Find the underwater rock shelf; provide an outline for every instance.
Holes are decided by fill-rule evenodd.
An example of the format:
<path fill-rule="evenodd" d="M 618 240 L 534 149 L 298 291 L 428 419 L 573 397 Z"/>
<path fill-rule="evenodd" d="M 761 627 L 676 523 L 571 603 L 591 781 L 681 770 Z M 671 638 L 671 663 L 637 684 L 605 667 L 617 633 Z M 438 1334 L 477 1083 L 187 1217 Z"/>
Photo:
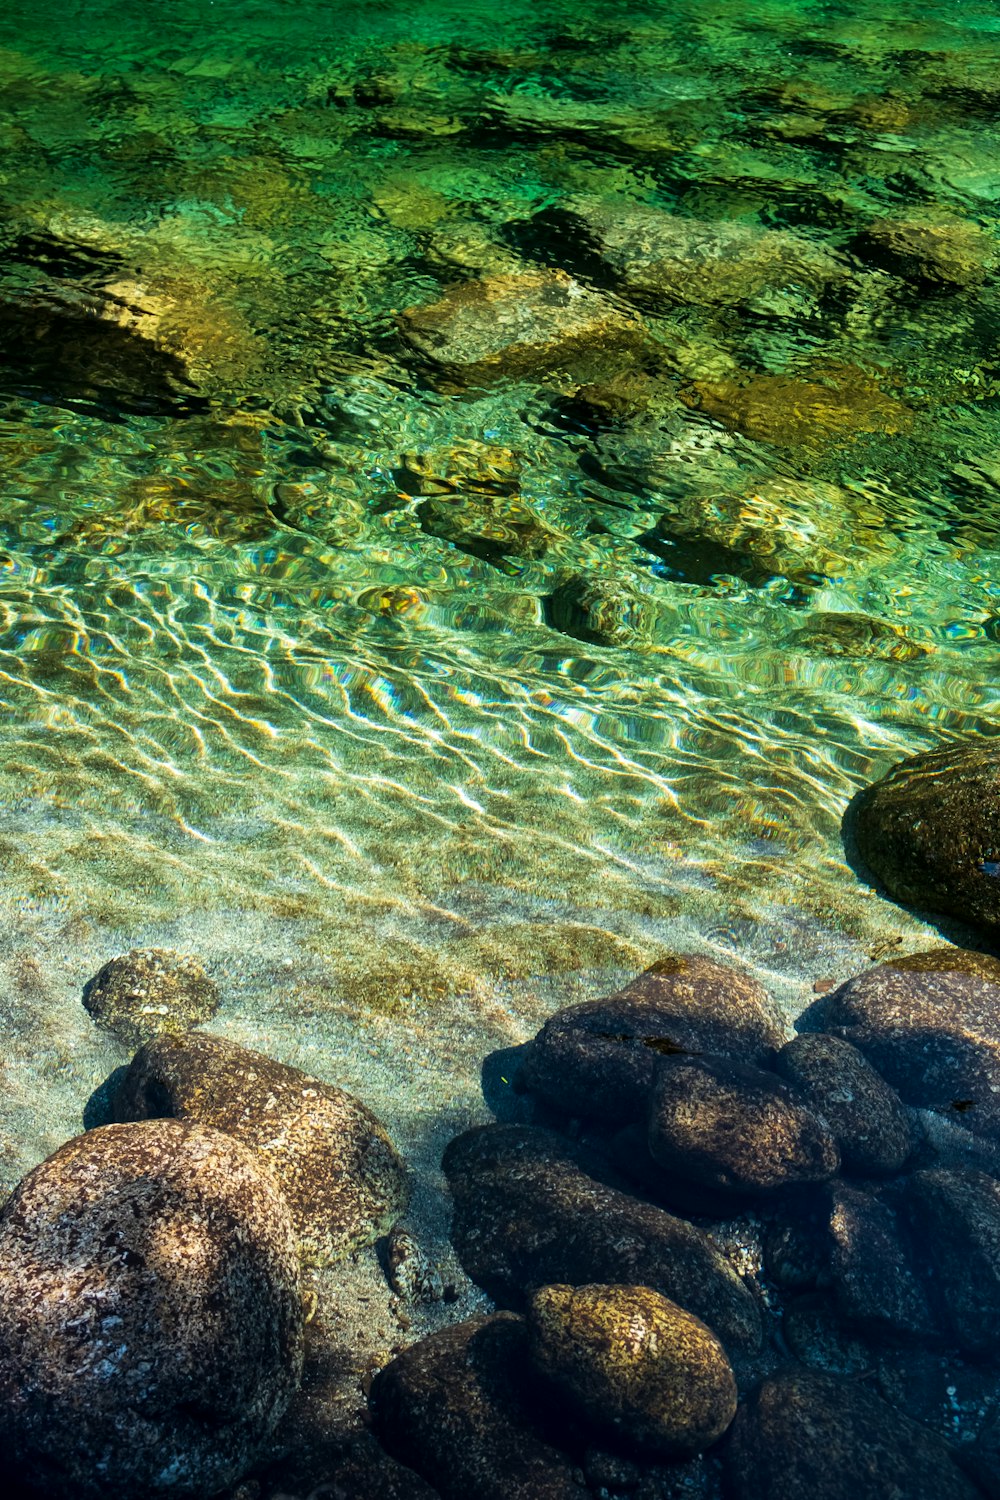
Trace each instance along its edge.
<path fill-rule="evenodd" d="M 191 1030 L 218 1002 L 196 960 L 162 950 L 134 951 L 109 963 L 84 991 L 93 1016 L 140 1051 L 101 1091 L 106 1116 L 29 1173 L 0 1212 L 0 1449 L 7 1486 L 26 1496 L 142 1500 L 169 1494 L 251 1500 L 312 1493 L 449 1500 L 671 1500 L 678 1498 L 995 1497 L 1000 1406 L 1000 960 L 966 949 L 942 948 L 885 962 L 820 996 L 789 1038 L 770 995 L 747 971 L 695 955 L 667 955 L 614 995 L 557 1011 L 520 1051 L 504 1119 L 452 1139 L 442 1162 L 453 1200 L 452 1241 L 463 1269 L 495 1306 L 472 1317 L 406 1225 L 407 1173 L 378 1119 L 344 1091 L 233 1043 Z"/>

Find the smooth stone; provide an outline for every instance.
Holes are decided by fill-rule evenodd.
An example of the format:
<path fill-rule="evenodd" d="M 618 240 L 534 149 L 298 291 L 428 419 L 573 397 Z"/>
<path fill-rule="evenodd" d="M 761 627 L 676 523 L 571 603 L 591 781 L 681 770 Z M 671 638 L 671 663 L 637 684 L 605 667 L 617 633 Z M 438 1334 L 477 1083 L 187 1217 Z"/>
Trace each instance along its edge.
<path fill-rule="evenodd" d="M 404 339 L 421 358 L 461 384 L 479 385 L 507 377 L 543 374 L 590 355 L 640 346 L 645 333 L 639 320 L 617 309 L 610 301 L 561 272 L 549 270 L 487 276 L 453 286 L 435 303 L 409 309 L 400 316 L 399 325 Z"/>
<path fill-rule="evenodd" d="M 448 1500 L 584 1500 L 590 1495 L 566 1456 L 553 1445 L 550 1434 L 541 1426 L 545 1407 L 532 1397 L 525 1320 L 508 1312 L 448 1327 L 405 1350 L 380 1372 L 370 1394 L 378 1436 L 391 1455 L 420 1474 Z"/>
<path fill-rule="evenodd" d="M 582 1419 L 609 1428 L 620 1440 L 667 1454 L 691 1453 L 711 1447 L 728 1428 L 737 1410 L 737 1384 L 722 1344 L 704 1323 L 663 1296 L 644 1286 L 593 1285 L 580 1287 L 546 1286 L 533 1294 L 527 1314 L 532 1362 Z"/>
<path fill-rule="evenodd" d="M 958 1124 L 995 1136 L 1000 1134 L 1000 960 L 955 949 L 942 949 L 892 960 L 856 976 L 826 996 L 816 1010 L 824 1028 L 854 1044 L 909 1105 L 941 1112 Z"/>
<path fill-rule="evenodd" d="M 168 950 L 154 949 L 132 950 L 109 961 L 83 988 L 83 1005 L 95 1021 L 111 1031 L 128 1047 L 135 1048 L 161 1034 L 182 1034 L 212 1017 L 219 1008 L 219 990 L 197 959 Z"/>
<path fill-rule="evenodd" d="M 977 1500 L 981 1491 L 958 1468 L 947 1445 L 879 1399 L 867 1388 L 851 1380 L 817 1372 L 794 1372 L 765 1381 L 738 1413 L 726 1445 L 726 1472 L 731 1500 L 891 1500 Z"/>
<path fill-rule="evenodd" d="M 829 1129 L 793 1089 L 765 1070 L 722 1059 L 695 1057 L 663 1059 L 654 1084 L 650 1105 L 648 1143 L 651 1155 L 661 1166 L 709 1187 L 741 1193 L 760 1193 L 828 1179 L 840 1168 L 840 1153 Z"/>
<path fill-rule="evenodd" d="M 791 1039 L 779 1053 L 775 1065 L 779 1074 L 797 1089 L 808 1105 L 826 1121 L 837 1141 L 845 1167 L 860 1174 L 893 1174 L 901 1169 L 915 1148 L 914 1132 L 900 1098 L 872 1066 L 862 1052 L 841 1038 L 819 1033 L 806 1033 Z"/>
<path fill-rule="evenodd" d="M 984 1173 L 972 1170 L 929 1169 L 916 1172 L 909 1179 L 903 1204 L 921 1252 L 931 1266 L 933 1291 L 942 1305 L 950 1333 L 963 1349 L 995 1357 L 1000 1337 L 1000 1182 Z"/>
<path fill-rule="evenodd" d="M 940 750 L 916 755 L 897 764 L 881 780 L 864 789 L 853 806 L 854 833 L 860 858 L 896 899 L 931 912 L 946 913 L 993 932 L 1000 928 L 1000 738 L 964 740 Z"/>
<path fill-rule="evenodd" d="M 574 575 L 560 584 L 549 598 L 549 615 L 552 625 L 564 634 L 602 646 L 626 648 L 649 645 L 652 629 L 652 607 L 651 600 L 615 580 L 587 575 Z"/>
<path fill-rule="evenodd" d="M 768 1063 L 785 1038 L 780 1016 L 763 986 L 745 970 L 696 955 L 670 955 L 651 966 L 621 991 L 608 998 L 564 1008 L 548 1020 L 533 1041 L 522 1072 L 525 1084 L 567 1113 L 627 1124 L 644 1118 L 658 1060 L 664 1056 L 703 1052 Z"/>
<path fill-rule="evenodd" d="M 347 1092 L 264 1055 L 216 1037 L 194 1034 L 183 1038 L 161 1037 L 143 1047 L 135 1056 L 118 1091 L 114 1108 L 118 1119 L 147 1119 L 165 1116 L 197 1122 L 225 1132 L 256 1151 L 274 1173 L 288 1201 L 299 1236 L 300 1252 L 306 1264 L 327 1265 L 388 1231 L 405 1210 L 409 1195 L 405 1168 L 382 1125 L 366 1106 Z"/>
<path fill-rule="evenodd" d="M 931 1341 L 940 1333 L 925 1290 L 917 1276 L 906 1235 L 891 1205 L 868 1194 L 842 1184 L 833 1188 L 829 1221 L 831 1245 L 831 1274 L 838 1308 L 843 1318 L 870 1336 L 888 1333 Z"/>
<path fill-rule="evenodd" d="M 210 1496 L 238 1479 L 257 1459 L 300 1384 L 303 1355 L 303 1318 L 296 1239 L 286 1202 L 258 1156 L 226 1134 L 197 1125 L 162 1120 L 99 1128 L 73 1139 L 26 1177 L 0 1213 L 0 1443 L 5 1467 L 53 1500 Z"/>
<path fill-rule="evenodd" d="M 442 1161 L 455 1204 L 451 1238 L 466 1272 L 500 1304 L 522 1308 L 535 1287 L 550 1284 L 586 1285 L 599 1283 L 649 1286 L 701 1319 L 718 1335 L 730 1353 L 757 1350 L 762 1336 L 759 1309 L 746 1284 L 705 1233 L 692 1225 L 601 1180 L 602 1168 L 590 1153 L 552 1132 L 531 1126 L 482 1126 L 452 1140 Z"/>

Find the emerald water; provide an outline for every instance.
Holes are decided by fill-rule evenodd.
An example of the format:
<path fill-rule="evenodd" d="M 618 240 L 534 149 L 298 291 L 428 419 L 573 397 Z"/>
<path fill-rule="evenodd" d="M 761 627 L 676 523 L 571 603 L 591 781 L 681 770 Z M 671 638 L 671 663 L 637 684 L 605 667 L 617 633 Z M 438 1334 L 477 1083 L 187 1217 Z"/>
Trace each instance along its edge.
<path fill-rule="evenodd" d="M 927 931 L 871 894 L 844 862 L 839 820 L 854 791 L 908 752 L 996 725 L 1000 587 L 1000 281 L 995 274 L 1000 178 L 1000 21 L 995 4 L 690 0 L 686 3 L 297 3 L 8 0 L 0 17 L 2 562 L 0 811 L 12 953 L 67 964 L 66 997 L 95 957 L 144 938 L 223 932 L 236 955 L 260 940 L 311 966 L 281 997 L 289 1027 L 328 1005 L 418 1008 L 486 986 L 639 966 L 679 933 L 805 980 L 821 944 L 899 942 Z M 463 380 L 427 359 L 405 335 L 407 309 L 436 304 L 456 283 L 564 272 L 631 330 L 628 348 L 569 349 Z M 698 259 L 635 278 L 650 243 L 637 209 L 685 226 L 738 227 L 736 269 L 719 285 Z M 614 623 L 602 636 L 551 601 L 597 582 Z"/>

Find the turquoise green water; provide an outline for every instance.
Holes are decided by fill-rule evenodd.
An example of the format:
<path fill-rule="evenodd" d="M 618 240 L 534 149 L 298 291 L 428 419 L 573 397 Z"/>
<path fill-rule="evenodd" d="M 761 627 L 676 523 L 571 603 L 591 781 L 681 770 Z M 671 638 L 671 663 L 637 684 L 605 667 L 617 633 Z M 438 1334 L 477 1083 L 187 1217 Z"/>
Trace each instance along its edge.
<path fill-rule="evenodd" d="M 7 887 L 26 912 L 77 914 L 120 930 L 200 912 L 306 919 L 335 951 L 334 970 L 366 998 L 459 989 L 490 965 L 513 974 L 640 958 L 645 920 L 701 911 L 736 928 L 775 901 L 864 934 L 869 907 L 840 850 L 839 819 L 853 791 L 907 752 L 996 725 L 1000 587 L 1000 287 L 995 264 L 1000 194 L 1000 23 L 995 4 L 574 3 L 252 4 L 234 0 L 50 5 L 9 0 L 0 19 L 0 209 L 0 425 L 0 808 Z M 560 269 L 641 328 L 640 350 L 593 347 L 493 371 L 487 383 L 444 377 L 401 334 L 401 316 L 468 280 L 529 276 Z M 683 260 L 651 288 L 613 257 L 593 226 L 627 224 L 638 207 L 686 225 L 739 225 L 745 247 L 794 244 L 793 267 L 755 279 L 742 260 L 722 291 Z M 550 596 L 598 580 L 626 601 L 627 631 L 588 641 Z M 579 388 L 610 381 L 624 394 L 613 411 Z M 533 527 L 531 544 L 510 541 L 512 516 Z"/>

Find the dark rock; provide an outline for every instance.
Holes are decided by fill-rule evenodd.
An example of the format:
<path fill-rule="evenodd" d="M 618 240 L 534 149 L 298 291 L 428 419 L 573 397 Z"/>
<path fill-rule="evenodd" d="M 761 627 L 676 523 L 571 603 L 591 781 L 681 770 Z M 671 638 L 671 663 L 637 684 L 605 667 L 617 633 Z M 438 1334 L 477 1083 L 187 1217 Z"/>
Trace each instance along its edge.
<path fill-rule="evenodd" d="M 538 514 L 518 498 L 473 493 L 464 495 L 437 495 L 423 501 L 417 508 L 416 514 L 424 532 L 454 545 L 465 552 L 493 563 L 508 556 L 535 559 L 541 557 L 559 536 Z"/>
<path fill-rule="evenodd" d="M 549 613 L 552 625 L 564 633 L 582 640 L 609 647 L 633 647 L 649 644 L 652 625 L 650 600 L 612 579 L 576 574 L 559 585 L 549 600 Z"/>
<path fill-rule="evenodd" d="M 842 1316 L 871 1334 L 890 1333 L 925 1339 L 933 1338 L 938 1331 L 924 1290 L 917 1277 L 905 1236 L 892 1207 L 868 1194 L 842 1185 L 833 1188 L 829 1224 L 832 1250 L 831 1270 L 837 1305 Z"/>
<path fill-rule="evenodd" d="M 645 337 L 640 321 L 618 310 L 609 300 L 557 271 L 533 271 L 518 275 L 494 275 L 463 283 L 447 290 L 438 302 L 405 311 L 399 323 L 404 338 L 421 357 L 460 384 L 484 384 L 501 378 L 543 374 L 584 358 L 616 349 L 639 347 Z"/>
<path fill-rule="evenodd" d="M 325 1265 L 385 1233 L 405 1210 L 408 1194 L 405 1168 L 380 1122 L 362 1103 L 345 1091 L 239 1045 L 210 1036 L 194 1034 L 181 1038 L 161 1037 L 143 1047 L 134 1058 L 118 1093 L 115 1112 L 120 1120 L 168 1116 L 204 1124 L 226 1132 L 257 1152 L 273 1171 L 289 1203 L 299 1235 L 301 1255 L 307 1263 Z"/>
<path fill-rule="evenodd" d="M 765 1232 L 764 1252 L 767 1275 L 777 1286 L 790 1291 L 809 1290 L 830 1285 L 830 1251 L 828 1227 L 829 1201 L 826 1191 L 820 1188 L 791 1194 L 778 1204 Z"/>
<path fill-rule="evenodd" d="M 649 1149 L 656 1162 L 706 1186 L 742 1193 L 758 1193 L 827 1179 L 837 1171 L 841 1160 L 833 1135 L 796 1092 L 766 1071 L 726 1060 L 693 1057 L 662 1059 L 653 1088 L 649 1118 Z"/>
<path fill-rule="evenodd" d="M 0 1214 L 0 1436 L 6 1465 L 50 1497 L 145 1500 L 159 1495 L 209 1496 L 236 1480 L 255 1460 L 298 1387 L 302 1368 L 303 1320 L 295 1236 L 286 1203 L 258 1157 L 227 1135 L 195 1125 L 159 1121 L 99 1128 L 69 1142 L 25 1178 Z"/>
<path fill-rule="evenodd" d="M 260 1491 L 261 1500 L 439 1500 L 439 1494 L 412 1469 L 397 1462 L 382 1449 L 370 1433 L 362 1433 L 345 1445 L 334 1445 L 316 1452 L 296 1453 L 265 1471 Z"/>
<path fill-rule="evenodd" d="M 815 614 L 791 637 L 798 649 L 826 657 L 834 656 L 865 660 L 911 661 L 926 658 L 930 648 L 913 639 L 895 625 L 863 614 L 828 611 L 822 611 Z"/>
<path fill-rule="evenodd" d="M 539 1424 L 540 1409 L 530 1387 L 526 1329 L 522 1319 L 507 1312 L 450 1327 L 419 1342 L 392 1361 L 377 1377 L 371 1396 L 379 1437 L 392 1456 L 417 1470 L 448 1500 L 585 1500 L 589 1493 L 563 1453 L 556 1448 Z"/>
<path fill-rule="evenodd" d="M 926 1257 L 932 1272 L 934 1293 L 943 1306 L 949 1331 L 960 1346 L 974 1352 L 995 1353 L 1000 1338 L 1000 1182 L 982 1172 L 933 1169 L 915 1172 L 908 1181 L 904 1205 L 922 1255 Z"/>
<path fill-rule="evenodd" d="M 729 1192 L 712 1189 L 701 1183 L 695 1183 L 656 1162 L 649 1151 L 647 1125 L 632 1124 L 617 1132 L 608 1144 L 609 1158 L 617 1171 L 630 1183 L 634 1183 L 643 1197 L 651 1198 L 671 1212 L 685 1218 L 725 1220 L 733 1216 L 733 1199 Z"/>
<path fill-rule="evenodd" d="M 197 959 L 162 949 L 135 950 L 111 960 L 84 986 L 83 1003 L 90 1015 L 100 1024 L 115 1033 L 126 1046 L 135 1048 L 161 1034 L 182 1034 L 212 1017 L 219 1007 L 218 990 Z"/>
<path fill-rule="evenodd" d="M 837 1140 L 845 1166 L 863 1174 L 890 1174 L 900 1170 L 914 1149 L 914 1133 L 905 1110 L 897 1094 L 872 1067 L 863 1054 L 842 1038 L 814 1033 L 797 1036 L 780 1051 L 775 1066 L 783 1078 L 796 1087 L 810 1107 L 823 1117 Z"/>
<path fill-rule="evenodd" d="M 766 1380 L 739 1412 L 726 1445 L 727 1476 L 732 1500 L 976 1500 L 979 1492 L 953 1461 L 949 1448 L 940 1440 L 903 1416 L 855 1381 L 810 1371 Z"/>
<path fill-rule="evenodd" d="M 639 1201 L 601 1179 L 601 1166 L 588 1152 L 541 1128 L 513 1126 L 486 1126 L 457 1137 L 447 1148 L 443 1163 L 456 1205 L 451 1237 L 467 1273 L 500 1303 L 522 1308 L 533 1290 L 547 1284 L 585 1285 L 595 1283 L 650 1286 L 702 1320 L 723 1340 L 729 1352 L 752 1350 L 759 1346 L 761 1331 L 757 1305 L 742 1279 L 702 1231 L 654 1206 Z"/>
<path fill-rule="evenodd" d="M 1000 1134 L 1000 961 L 981 954 L 963 954 L 963 950 L 942 950 L 895 959 L 853 978 L 828 995 L 816 1008 L 823 1027 L 853 1043 L 909 1104 L 942 1112 L 961 1125 L 995 1135 Z"/>
<path fill-rule="evenodd" d="M 930 911 L 946 913 L 991 930 L 1000 929 L 1000 738 L 959 742 L 944 749 L 909 757 L 860 794 L 853 807 L 854 832 L 861 859 L 896 899 Z"/>
<path fill-rule="evenodd" d="M 871 1343 L 865 1341 L 859 1330 L 846 1326 L 832 1295 L 816 1292 L 793 1297 L 786 1302 L 782 1311 L 782 1335 L 789 1352 L 804 1365 L 830 1373 L 854 1376 L 874 1374 L 877 1363 L 877 1354 Z"/>
<path fill-rule="evenodd" d="M 625 1442 L 669 1454 L 692 1453 L 712 1446 L 731 1423 L 737 1409 L 737 1384 L 721 1343 L 702 1322 L 648 1287 L 600 1285 L 579 1287 L 547 1286 L 534 1293 L 527 1313 L 534 1367 L 559 1390 L 582 1420 L 606 1427 Z"/>
<path fill-rule="evenodd" d="M 784 1038 L 781 1021 L 766 991 L 748 972 L 695 955 L 672 955 L 656 963 L 614 996 L 562 1009 L 549 1019 L 536 1038 L 526 1060 L 523 1079 L 530 1088 L 569 1113 L 624 1123 L 644 1118 L 657 1062 L 664 1055 L 713 1053 L 768 1063 Z"/>

